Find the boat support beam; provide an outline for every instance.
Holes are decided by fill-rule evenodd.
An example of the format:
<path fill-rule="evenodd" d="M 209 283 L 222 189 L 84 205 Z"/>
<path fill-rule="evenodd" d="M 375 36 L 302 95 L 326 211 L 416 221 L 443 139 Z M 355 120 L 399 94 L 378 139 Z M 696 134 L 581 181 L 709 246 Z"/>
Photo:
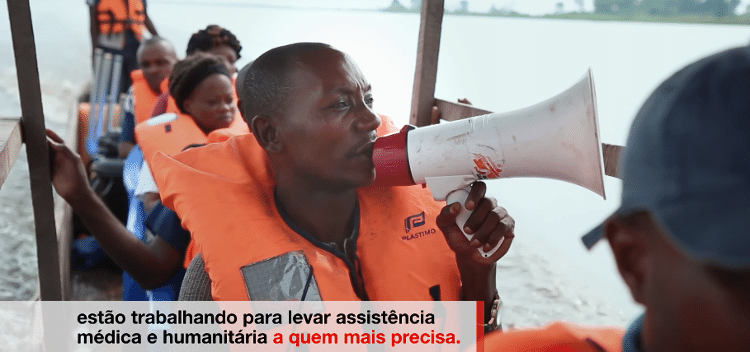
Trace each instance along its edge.
<path fill-rule="evenodd" d="M 37 60 L 30 8 L 28 0 L 7 0 L 18 81 L 22 116 L 21 119 L 23 140 L 26 144 L 30 178 L 37 248 L 37 257 L 39 270 L 40 296 L 42 300 L 63 300 L 60 259 L 54 214 L 53 190 L 51 185 L 49 155 L 46 138 Z"/>

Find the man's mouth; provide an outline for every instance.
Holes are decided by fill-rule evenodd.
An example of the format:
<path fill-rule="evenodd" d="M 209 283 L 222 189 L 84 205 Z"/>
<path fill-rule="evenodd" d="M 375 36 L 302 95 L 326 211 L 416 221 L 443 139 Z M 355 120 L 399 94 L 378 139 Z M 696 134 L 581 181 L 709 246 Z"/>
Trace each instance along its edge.
<path fill-rule="evenodd" d="M 375 138 L 372 138 L 372 139 L 364 143 L 363 145 L 356 149 L 356 150 L 353 154 L 354 156 L 358 156 L 362 155 L 368 157 L 368 158 L 372 158 L 374 147 L 374 142 Z"/>

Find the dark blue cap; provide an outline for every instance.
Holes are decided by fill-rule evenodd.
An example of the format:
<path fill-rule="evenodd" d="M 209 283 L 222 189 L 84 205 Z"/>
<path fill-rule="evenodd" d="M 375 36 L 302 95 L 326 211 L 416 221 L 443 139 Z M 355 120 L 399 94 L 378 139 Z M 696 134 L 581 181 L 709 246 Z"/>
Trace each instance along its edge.
<path fill-rule="evenodd" d="M 750 47 L 741 47 L 718 53 L 687 66 L 662 83 L 647 100 L 635 118 L 619 168 L 623 186 L 621 205 L 614 215 L 625 216 L 637 210 L 648 210 L 664 228 L 671 239 L 688 256 L 698 261 L 730 269 L 750 269 Z M 584 244 L 590 249 L 603 235 L 603 224 L 583 237 Z"/>

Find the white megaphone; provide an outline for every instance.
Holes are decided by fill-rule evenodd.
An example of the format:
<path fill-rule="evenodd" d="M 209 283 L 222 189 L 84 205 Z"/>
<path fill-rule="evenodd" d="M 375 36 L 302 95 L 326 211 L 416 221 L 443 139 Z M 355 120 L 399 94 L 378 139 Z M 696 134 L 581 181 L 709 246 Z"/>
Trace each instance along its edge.
<path fill-rule="evenodd" d="M 422 184 L 427 186 L 435 200 L 445 200 L 449 204 L 459 201 L 463 208 L 457 217 L 457 223 L 462 230 L 470 214 L 464 207 L 471 183 L 477 180 L 516 177 L 539 177 L 566 181 L 583 187 L 605 197 L 603 180 L 602 157 L 597 118 L 595 94 L 590 68 L 583 78 L 569 89 L 548 100 L 526 108 L 506 113 L 494 113 L 441 124 L 417 128 L 407 126 L 399 132 L 378 138 L 375 143 L 373 156 L 376 172 L 376 185 L 393 186 Z M 499 248 L 501 242 L 488 252 L 478 249 L 483 256 L 489 257 Z M 464 234 L 469 239 L 473 236 Z"/>

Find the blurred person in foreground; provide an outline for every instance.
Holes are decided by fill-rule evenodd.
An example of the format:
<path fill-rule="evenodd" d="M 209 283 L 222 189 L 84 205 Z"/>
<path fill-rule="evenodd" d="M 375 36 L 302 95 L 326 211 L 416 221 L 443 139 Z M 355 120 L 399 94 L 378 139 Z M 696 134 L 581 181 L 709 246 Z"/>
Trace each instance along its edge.
<path fill-rule="evenodd" d="M 557 322 L 543 329 L 518 331 L 488 335 L 485 340 L 485 351 L 618 351 L 621 347 L 624 352 L 750 351 L 750 47 L 741 47 L 718 53 L 687 66 L 662 83 L 644 104 L 634 121 L 620 167 L 623 184 L 621 207 L 601 225 L 582 238 L 589 249 L 601 238 L 607 238 L 620 273 L 635 301 L 645 306 L 645 312 L 633 322 L 620 341 L 616 330 L 579 327 Z"/>

